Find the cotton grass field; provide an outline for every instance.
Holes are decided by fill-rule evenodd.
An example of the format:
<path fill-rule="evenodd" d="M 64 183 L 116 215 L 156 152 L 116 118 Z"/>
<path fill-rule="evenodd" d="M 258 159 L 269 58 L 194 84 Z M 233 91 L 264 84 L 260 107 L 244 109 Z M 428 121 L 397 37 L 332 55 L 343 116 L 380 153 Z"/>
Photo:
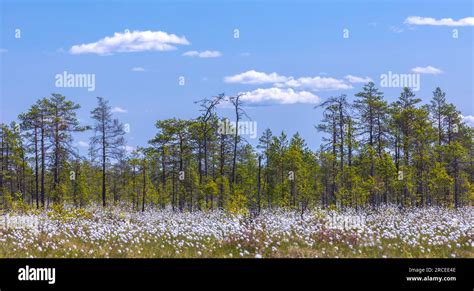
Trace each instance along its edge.
<path fill-rule="evenodd" d="M 68 209 L 57 207 L 47 211 L 26 210 L 2 213 L 0 217 L 0 257 L 7 258 L 279 258 L 283 257 L 300 258 L 390 258 L 394 257 L 415 258 L 429 258 L 474 257 L 474 207 L 467 207 L 456 210 L 443 208 L 408 209 L 400 210 L 392 205 L 373 210 L 358 210 L 350 209 L 339 211 L 316 208 L 303 214 L 281 209 L 263 211 L 259 216 L 252 217 L 219 211 L 199 212 L 174 212 L 170 209 L 135 212 L 117 207 L 104 210 L 100 208 Z"/>

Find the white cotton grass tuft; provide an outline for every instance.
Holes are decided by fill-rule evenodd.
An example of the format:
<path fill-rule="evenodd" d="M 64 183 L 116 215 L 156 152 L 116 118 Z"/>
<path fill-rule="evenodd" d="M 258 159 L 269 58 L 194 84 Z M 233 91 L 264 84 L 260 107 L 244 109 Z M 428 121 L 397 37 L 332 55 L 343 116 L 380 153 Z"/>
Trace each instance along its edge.
<path fill-rule="evenodd" d="M 194 254 L 200 257 L 216 255 L 223 257 L 247 257 L 280 256 L 290 249 L 318 249 L 312 255 L 322 257 L 343 257 L 344 253 L 362 257 L 367 251 L 376 256 L 388 256 L 401 249 L 409 249 L 412 255 L 432 256 L 438 254 L 440 248 L 445 248 L 444 256 L 462 256 L 462 250 L 472 248 L 474 244 L 472 222 L 474 218 L 474 207 L 466 207 L 455 210 L 437 207 L 405 209 L 401 212 L 396 206 L 383 206 L 376 210 L 366 209 L 337 211 L 318 208 L 306 211 L 302 220 L 300 214 L 284 209 L 263 210 L 261 215 L 252 219 L 220 210 L 204 212 L 174 212 L 169 208 L 162 210 L 147 210 L 143 214 L 117 207 L 112 207 L 105 211 L 98 207 L 90 207 L 85 210 L 91 214 L 59 222 L 44 213 L 30 214 L 10 213 L 6 219 L 24 221 L 20 225 L 8 224 L 8 231 L 4 231 L 5 224 L 0 224 L 0 250 L 8 245 L 12 256 L 29 257 L 51 256 L 56 257 L 114 257 L 173 256 L 182 257 Z"/>

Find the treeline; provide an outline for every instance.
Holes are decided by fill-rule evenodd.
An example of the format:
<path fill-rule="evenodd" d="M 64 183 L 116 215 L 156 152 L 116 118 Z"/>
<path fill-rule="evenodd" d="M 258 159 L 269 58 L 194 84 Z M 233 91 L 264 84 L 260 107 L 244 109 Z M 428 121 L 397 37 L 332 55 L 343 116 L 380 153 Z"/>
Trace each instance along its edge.
<path fill-rule="evenodd" d="M 220 95 L 198 101 L 199 116 L 193 120 L 170 119 L 156 121 L 156 135 L 150 139 L 148 146 L 127 152 L 124 125 L 113 117 L 111 108 L 105 99 L 97 97 L 97 106 L 91 113 L 94 125 L 80 125 L 75 112 L 81 107 L 58 93 L 39 100 L 18 117 L 18 122 L 0 125 L 0 201 L 2 209 L 20 203 L 40 208 L 55 204 L 69 204 L 80 208 L 92 203 L 106 206 L 112 204 L 125 204 L 136 210 L 144 210 L 148 207 L 162 208 L 169 206 L 178 211 L 225 209 L 232 211 L 258 213 L 262 208 L 287 207 L 304 211 L 315 204 L 325 207 L 356 207 L 394 203 L 402 207 L 436 205 L 455 207 L 471 204 L 474 199 L 474 130 L 462 122 L 460 112 L 446 100 L 445 93 L 437 87 L 429 104 L 421 106 L 420 101 L 409 88 L 404 88 L 398 99 L 389 105 L 382 94 L 372 82 L 365 85 L 352 104 L 344 95 L 329 98 L 314 109 L 323 113 L 323 119 L 315 128 L 325 135 L 319 150 L 310 149 L 298 132 L 290 138 L 283 132 L 276 136 L 267 128 L 261 135 L 257 148 L 253 148 L 241 135 L 241 122 L 248 119 L 240 96 Z M 73 142 L 73 133 L 92 130 L 88 156 L 81 156 Z M 234 107 L 234 129 L 228 132 L 222 130 L 222 123 L 229 125 L 228 119 L 217 116 L 216 108 L 225 101 Z"/>

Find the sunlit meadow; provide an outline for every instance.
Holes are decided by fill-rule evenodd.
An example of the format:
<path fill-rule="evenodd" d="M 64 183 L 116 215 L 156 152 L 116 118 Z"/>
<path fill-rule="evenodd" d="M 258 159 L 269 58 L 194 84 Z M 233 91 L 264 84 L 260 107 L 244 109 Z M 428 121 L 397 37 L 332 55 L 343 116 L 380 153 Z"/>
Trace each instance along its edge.
<path fill-rule="evenodd" d="M 119 257 L 214 258 L 242 258 L 316 257 L 368 257 L 372 258 L 399 257 L 474 257 L 473 207 L 466 207 L 457 210 L 433 207 L 424 209 L 401 209 L 390 206 L 374 209 L 337 211 L 317 208 L 303 214 L 281 209 L 263 211 L 261 215 L 253 217 L 220 211 L 176 213 L 170 210 L 150 210 L 143 212 L 131 212 L 127 209 L 117 207 L 104 210 L 99 208 L 75 209 L 56 208 L 42 212 L 29 210 L 3 213 L 1 217 L 0 238 L 0 257 L 52 258 Z"/>

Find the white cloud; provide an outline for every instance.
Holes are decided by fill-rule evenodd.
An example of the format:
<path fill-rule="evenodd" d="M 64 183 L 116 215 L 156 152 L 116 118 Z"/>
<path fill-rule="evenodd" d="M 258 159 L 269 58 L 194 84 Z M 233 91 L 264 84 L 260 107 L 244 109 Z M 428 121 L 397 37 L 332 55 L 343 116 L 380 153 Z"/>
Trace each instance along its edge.
<path fill-rule="evenodd" d="M 241 55 L 239 56 L 246 57 L 247 57 L 251 55 L 249 52 L 244 52 L 239 54 Z"/>
<path fill-rule="evenodd" d="M 112 113 L 125 113 L 129 112 L 127 110 L 117 106 L 115 108 L 114 106 L 111 110 Z"/>
<path fill-rule="evenodd" d="M 284 87 L 294 88 L 307 89 L 316 91 L 323 90 L 342 90 L 351 89 L 352 85 L 345 83 L 344 81 L 329 77 L 323 77 L 318 76 L 314 77 L 303 77 L 296 79 L 289 77 L 287 81 L 283 83 L 278 83 L 274 85 L 281 88 Z"/>
<path fill-rule="evenodd" d="M 471 127 L 474 127 L 474 115 L 469 115 L 465 116 L 461 115 L 461 117 L 464 123 L 467 123 L 465 124 Z"/>
<path fill-rule="evenodd" d="M 109 36 L 92 43 L 76 45 L 72 46 L 69 51 L 72 54 L 87 54 L 110 55 L 114 53 L 134 52 L 151 51 L 167 51 L 176 49 L 176 45 L 188 45 L 190 44 L 184 36 L 179 37 L 174 34 L 170 34 L 160 31 L 135 31 L 131 32 L 127 30 L 124 32 L 116 32 L 113 36 L 109 37 Z"/>
<path fill-rule="evenodd" d="M 267 83 L 274 84 L 275 87 L 282 88 L 294 88 L 314 90 L 339 90 L 352 89 L 351 85 L 346 83 L 342 80 L 328 77 L 322 77 L 318 76 L 314 77 L 306 77 L 296 78 L 283 76 L 276 73 L 267 73 L 252 70 L 239 74 L 225 77 L 224 82 L 228 83 L 251 84 L 263 84 Z"/>
<path fill-rule="evenodd" d="M 443 18 L 438 20 L 434 18 L 429 17 L 411 16 L 404 21 L 405 24 L 414 25 L 420 25 L 443 26 L 474 26 L 474 17 L 468 17 L 457 20 L 453 20 L 452 18 Z"/>
<path fill-rule="evenodd" d="M 261 89 L 261 88 L 251 91 L 243 93 L 242 101 L 247 102 L 251 104 L 286 104 L 305 103 L 316 104 L 320 102 L 320 98 L 310 92 L 306 91 L 296 91 L 290 88 L 284 89 L 273 87 L 274 88 Z"/>
<path fill-rule="evenodd" d="M 222 53 L 218 51 L 211 51 L 207 50 L 205 51 L 200 52 L 196 51 L 188 51 L 184 53 L 183 52 L 183 56 L 193 57 L 206 58 L 214 58 L 221 57 L 222 55 Z"/>
<path fill-rule="evenodd" d="M 411 70 L 412 72 L 422 74 L 431 74 L 435 75 L 443 73 L 443 71 L 437 68 L 430 66 L 426 66 L 428 67 L 416 67 Z"/>
<path fill-rule="evenodd" d="M 6 53 L 9 51 L 7 49 L 1 48 L 0 49 L 0 53 L 3 53 L 1 54 Z"/>
<path fill-rule="evenodd" d="M 87 148 L 89 147 L 89 143 L 84 141 L 78 141 L 77 144 L 79 147 Z"/>
<path fill-rule="evenodd" d="M 253 84 L 275 83 L 286 82 L 288 78 L 284 76 L 281 76 L 276 73 L 272 73 L 268 74 L 263 72 L 258 72 L 254 70 L 250 70 L 243 73 L 232 76 L 228 76 L 223 79 L 227 83 Z"/>
<path fill-rule="evenodd" d="M 136 72 L 145 72 L 146 70 L 142 67 L 133 67 L 131 70 L 131 71 Z"/>
<path fill-rule="evenodd" d="M 373 81 L 370 77 L 364 77 L 366 78 L 350 75 L 346 75 L 345 78 L 346 79 L 351 83 L 367 83 Z"/>

